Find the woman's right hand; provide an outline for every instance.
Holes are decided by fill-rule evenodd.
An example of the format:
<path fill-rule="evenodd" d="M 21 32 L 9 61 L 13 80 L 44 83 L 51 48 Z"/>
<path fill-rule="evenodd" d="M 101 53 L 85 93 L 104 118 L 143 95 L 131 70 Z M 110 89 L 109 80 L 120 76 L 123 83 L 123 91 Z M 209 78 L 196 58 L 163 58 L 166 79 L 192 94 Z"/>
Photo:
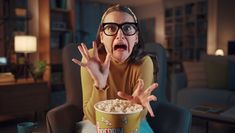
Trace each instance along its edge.
<path fill-rule="evenodd" d="M 104 60 L 103 64 L 98 56 L 98 53 L 97 46 L 96 42 L 93 41 L 93 56 L 90 55 L 86 46 L 84 43 L 80 43 L 82 44 L 78 46 L 78 50 L 79 50 L 84 60 L 84 62 L 82 62 L 74 58 L 71 60 L 75 63 L 81 66 L 81 67 L 85 67 L 93 79 L 94 81 L 94 85 L 100 89 L 102 89 L 106 87 L 110 64 L 111 56 L 109 53 L 107 53 L 105 61 Z"/>

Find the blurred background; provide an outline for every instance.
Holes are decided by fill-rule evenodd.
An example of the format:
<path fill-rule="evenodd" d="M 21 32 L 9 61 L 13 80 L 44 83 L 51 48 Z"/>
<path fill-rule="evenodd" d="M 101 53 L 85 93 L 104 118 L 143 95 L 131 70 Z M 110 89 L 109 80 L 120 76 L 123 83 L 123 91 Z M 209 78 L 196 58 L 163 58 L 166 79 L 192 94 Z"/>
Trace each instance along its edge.
<path fill-rule="evenodd" d="M 166 94 L 169 101 L 173 104 L 192 110 L 194 118 L 191 132 L 203 132 L 207 131 L 212 133 L 228 133 L 234 131 L 235 119 L 234 109 L 222 116 L 218 112 L 223 112 L 235 106 L 235 85 L 234 80 L 235 70 L 235 22 L 234 9 L 235 2 L 232 0 L 130 0 L 117 0 L 113 1 L 107 0 L 0 0 L 0 132 L 16 132 L 16 124 L 20 122 L 29 120 L 38 122 L 43 124 L 41 128 L 45 128 L 45 115 L 47 111 L 55 107 L 64 103 L 66 98 L 62 62 L 62 50 L 64 46 L 73 43 L 79 43 L 83 42 L 90 48 L 93 41 L 96 37 L 97 30 L 103 13 L 110 5 L 117 4 L 126 5 L 131 7 L 137 16 L 144 42 L 147 43 L 159 43 L 164 47 L 167 55 L 167 83 Z M 194 113 L 197 112 L 208 112 L 208 109 L 218 113 L 210 118 Z"/>

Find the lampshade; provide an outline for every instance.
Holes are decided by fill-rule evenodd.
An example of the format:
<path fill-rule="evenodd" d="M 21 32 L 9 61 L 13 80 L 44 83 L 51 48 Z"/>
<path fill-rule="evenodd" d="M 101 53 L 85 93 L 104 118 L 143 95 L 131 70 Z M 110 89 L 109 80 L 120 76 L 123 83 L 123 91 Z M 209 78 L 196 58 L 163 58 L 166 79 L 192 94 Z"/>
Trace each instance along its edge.
<path fill-rule="evenodd" d="M 215 55 L 218 56 L 224 56 L 224 51 L 222 49 L 218 49 L 215 51 Z"/>
<path fill-rule="evenodd" d="M 19 35 L 21 36 L 15 36 L 14 41 L 15 52 L 18 53 L 31 53 L 36 52 L 37 48 L 37 40 L 35 36 L 23 35 Z"/>

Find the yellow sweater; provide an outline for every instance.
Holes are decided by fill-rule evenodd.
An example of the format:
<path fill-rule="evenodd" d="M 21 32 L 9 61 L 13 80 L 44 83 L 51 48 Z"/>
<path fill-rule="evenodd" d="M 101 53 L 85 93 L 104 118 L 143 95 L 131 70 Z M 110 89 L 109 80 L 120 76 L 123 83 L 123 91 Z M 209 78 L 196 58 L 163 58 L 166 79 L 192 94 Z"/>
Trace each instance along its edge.
<path fill-rule="evenodd" d="M 145 56 L 144 58 L 143 56 L 141 63 L 135 64 L 130 64 L 126 62 L 119 64 L 118 63 L 111 60 L 110 65 L 110 70 L 107 81 L 107 88 L 104 89 L 106 90 L 99 90 L 94 86 L 94 82 L 87 70 L 83 67 L 81 67 L 82 93 L 83 91 L 83 105 L 84 119 L 88 119 L 89 120 L 94 124 L 95 124 L 95 113 L 94 104 L 98 102 L 99 101 L 110 99 L 120 98 L 117 94 L 118 91 L 123 91 L 130 95 L 134 92 L 135 88 L 136 88 L 138 79 L 143 79 L 144 81 L 144 89 L 145 89 L 150 86 L 153 82 L 153 64 L 151 59 L 149 56 Z M 104 61 L 106 55 L 99 55 L 101 61 Z M 89 53 L 93 53 L 93 50 L 89 50 Z"/>

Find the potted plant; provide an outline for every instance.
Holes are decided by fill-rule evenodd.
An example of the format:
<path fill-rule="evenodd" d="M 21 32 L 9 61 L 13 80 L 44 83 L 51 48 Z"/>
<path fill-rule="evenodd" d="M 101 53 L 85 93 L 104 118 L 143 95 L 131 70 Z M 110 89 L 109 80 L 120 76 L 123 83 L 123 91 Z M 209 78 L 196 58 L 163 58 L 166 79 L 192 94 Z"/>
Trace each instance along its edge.
<path fill-rule="evenodd" d="M 39 61 L 35 61 L 32 66 L 31 68 L 31 72 L 32 76 L 35 81 L 40 80 L 44 79 L 43 78 L 44 73 L 46 69 L 46 62 L 42 60 L 37 60 Z"/>

